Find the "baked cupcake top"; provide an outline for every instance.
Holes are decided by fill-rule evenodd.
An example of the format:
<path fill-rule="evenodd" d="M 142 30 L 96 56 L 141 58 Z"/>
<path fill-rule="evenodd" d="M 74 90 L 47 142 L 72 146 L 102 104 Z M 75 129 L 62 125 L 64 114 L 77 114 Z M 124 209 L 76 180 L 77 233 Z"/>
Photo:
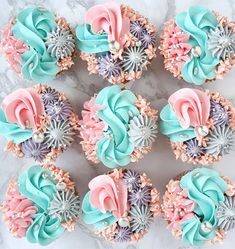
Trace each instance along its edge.
<path fill-rule="evenodd" d="M 185 174 L 177 180 L 172 180 L 168 183 L 166 192 L 163 198 L 162 210 L 164 217 L 168 223 L 168 227 L 176 238 L 192 245 L 199 246 L 205 243 L 215 243 L 222 242 L 225 238 L 226 233 L 230 230 L 234 229 L 235 225 L 235 183 L 229 180 L 227 177 L 221 176 L 213 170 L 206 168 L 198 168 Z"/>
<path fill-rule="evenodd" d="M 160 131 L 170 139 L 172 148 L 177 158 L 179 158 L 186 162 L 197 164 L 207 165 L 220 160 L 225 155 L 230 153 L 235 147 L 235 112 L 230 102 L 224 98 L 217 92 L 204 91 L 196 89 L 184 88 L 173 93 L 168 100 L 168 104 L 163 108 L 160 114 Z"/>
<path fill-rule="evenodd" d="M 82 118 L 80 121 L 80 135 L 83 140 L 81 143 L 87 157 L 87 158 L 95 163 L 102 162 L 106 167 L 113 168 L 128 165 L 132 160 L 132 163 L 142 158 L 144 154 L 148 153 L 151 149 L 152 144 L 156 138 L 157 128 L 157 110 L 150 108 L 150 103 L 139 95 L 137 96 L 129 90 L 122 90 L 118 84 L 114 86 L 106 87 L 88 101 L 84 103 L 84 110 L 82 112 Z"/>
<path fill-rule="evenodd" d="M 15 237 L 20 238 L 26 237 L 27 241 L 31 243 L 36 243 L 42 245 L 48 245 L 58 238 L 66 231 L 72 231 L 74 228 L 79 216 L 80 202 L 78 194 L 75 189 L 74 183 L 70 179 L 69 174 L 64 172 L 60 169 L 52 165 L 44 165 L 43 167 L 39 166 L 33 166 L 21 174 L 19 176 L 17 180 L 12 180 L 9 186 L 6 194 L 6 198 L 2 205 L 2 211 L 4 220 L 10 231 Z"/>
<path fill-rule="evenodd" d="M 81 51 L 81 58 L 88 62 L 88 72 L 98 74 L 113 84 L 120 83 L 126 83 L 140 78 L 143 71 L 155 56 L 156 48 L 156 31 L 152 24 L 149 23 L 148 19 L 144 17 L 126 5 L 120 5 L 115 2 L 110 2 L 105 4 L 96 5 L 92 7 L 86 12 L 84 25 L 80 25 L 76 28 L 77 44 L 78 47 Z"/>
<path fill-rule="evenodd" d="M 40 83 L 44 83 L 53 79 L 61 72 L 70 68 L 73 64 L 73 60 L 75 48 L 75 39 L 70 27 L 65 19 L 54 15 L 53 13 L 41 7 L 30 7 L 21 11 L 17 16 L 12 18 L 5 28 L 3 29 L 2 34 L 1 44 L 4 55 L 12 67 L 18 74 L 22 74 L 24 78 Z"/>
<path fill-rule="evenodd" d="M 74 112 L 72 106 L 64 94 L 60 93 L 54 89 L 45 85 L 39 85 L 32 88 L 19 89 L 6 96 L 1 105 L 0 112 L 0 135 L 4 136 L 8 141 L 6 148 L 6 150 L 14 153 L 18 157 L 29 157 L 40 163 L 54 161 L 63 151 L 69 147 L 74 140 L 77 131 L 79 123 L 77 115 Z"/>
<path fill-rule="evenodd" d="M 161 43 L 159 48 L 163 56 L 166 69 L 173 73 L 175 77 L 182 78 L 189 83 L 200 85 L 206 82 L 218 79 L 222 79 L 227 72 L 231 69 L 235 61 L 235 35 L 234 22 L 230 22 L 227 18 L 217 13 L 213 12 L 202 6 L 192 6 L 187 11 L 180 13 L 173 19 L 166 22 L 161 39 Z"/>
<path fill-rule="evenodd" d="M 91 180 L 88 185 L 90 190 L 84 197 L 82 205 L 82 218 L 85 223 L 93 226 L 95 233 L 100 237 L 102 237 L 111 242 L 135 242 L 142 238 L 149 229 L 152 222 L 155 216 L 159 216 L 161 212 L 159 192 L 153 187 L 151 181 L 146 174 L 140 174 L 133 170 L 119 169 L 120 170 L 115 169 L 106 175 L 100 175 Z"/>

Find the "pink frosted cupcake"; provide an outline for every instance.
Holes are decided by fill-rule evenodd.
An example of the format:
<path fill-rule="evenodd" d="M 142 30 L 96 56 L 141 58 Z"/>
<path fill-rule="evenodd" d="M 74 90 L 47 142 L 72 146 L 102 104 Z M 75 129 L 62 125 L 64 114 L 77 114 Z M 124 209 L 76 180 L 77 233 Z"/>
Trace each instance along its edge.
<path fill-rule="evenodd" d="M 131 162 L 135 162 L 142 158 L 146 154 L 151 151 L 152 144 L 155 140 L 157 132 L 157 111 L 150 107 L 150 102 L 139 95 L 135 95 L 129 90 L 122 90 L 119 85 L 106 87 L 84 104 L 84 109 L 82 112 L 82 118 L 80 121 L 80 135 L 82 139 L 81 143 L 86 155 L 87 159 L 95 163 L 101 162 L 107 167 L 112 168 L 125 166 Z"/>
<path fill-rule="evenodd" d="M 53 161 L 65 150 L 69 147 L 74 140 L 76 133 L 78 130 L 79 121 L 77 116 L 74 112 L 72 106 L 67 98 L 61 93 L 45 85 L 39 85 L 32 88 L 19 89 L 6 96 L 1 105 L 0 112 L 0 134 L 7 139 L 8 142 L 5 150 L 12 152 L 18 157 L 24 157 L 32 158 L 39 163 Z"/>
<path fill-rule="evenodd" d="M 29 80 L 40 83 L 48 82 L 64 71 L 69 69 L 73 64 L 73 59 L 75 55 L 75 38 L 73 32 L 65 19 L 61 17 L 55 16 L 52 12 L 40 7 L 30 7 L 23 10 L 16 16 L 12 18 L 3 30 L 2 33 L 1 45 L 3 53 L 13 70 L 18 74 Z"/>
<path fill-rule="evenodd" d="M 171 180 L 166 187 L 167 189 L 163 197 L 162 211 L 164 219 L 168 222 L 168 226 L 175 238 L 180 240 L 185 243 L 195 246 L 200 246 L 206 243 L 211 244 L 219 243 L 223 242 L 227 233 L 235 228 L 235 183 L 226 177 L 220 175 L 215 171 L 208 168 L 198 168 L 183 174 Z"/>
<path fill-rule="evenodd" d="M 180 158 L 183 162 L 187 162 L 195 164 L 209 165 L 222 159 L 223 156 L 231 153 L 235 148 L 235 111 L 230 102 L 216 92 L 204 91 L 195 89 L 183 88 L 172 94 L 168 100 L 168 104 L 162 110 L 160 114 L 160 131 L 170 139 L 171 145 L 177 159 Z"/>
<path fill-rule="evenodd" d="M 164 28 L 159 47 L 161 53 L 164 57 L 165 68 L 171 72 L 176 77 L 180 79 L 184 79 L 186 82 L 198 85 L 214 80 L 221 79 L 231 70 L 235 61 L 235 23 L 230 21 L 225 17 L 202 6 L 192 6 L 187 11 L 180 13 L 173 19 L 166 22 Z"/>
<path fill-rule="evenodd" d="M 89 73 L 98 74 L 113 84 L 121 83 L 125 83 L 141 78 L 143 71 L 147 69 L 147 65 L 151 63 L 152 59 L 156 56 L 156 29 L 147 19 L 131 8 L 125 5 L 120 5 L 114 2 L 104 4 L 96 5 L 88 10 L 85 16 L 85 23 L 76 27 L 77 45 L 81 52 L 81 58 L 86 61 L 87 61 Z"/>
<path fill-rule="evenodd" d="M 2 205 L 3 218 L 9 230 L 15 237 L 20 238 L 26 237 L 27 241 L 31 243 L 36 243 L 42 245 L 48 245 L 61 236 L 66 231 L 73 231 L 79 216 L 80 202 L 78 194 L 76 191 L 74 183 L 70 179 L 69 174 L 64 172 L 60 169 L 52 165 L 44 165 L 43 167 L 39 166 L 33 166 L 21 174 L 19 176 L 17 180 L 12 180 L 9 186 L 6 194 L 6 198 Z"/>
<path fill-rule="evenodd" d="M 98 176 L 91 180 L 88 185 L 90 190 L 84 197 L 82 205 L 82 218 L 85 223 L 93 226 L 95 234 L 111 242 L 135 242 L 141 239 L 148 231 L 155 217 L 160 215 L 161 211 L 160 204 L 160 198 L 159 193 L 152 185 L 151 181 L 145 173 L 141 174 L 133 170 L 121 169 L 120 170 L 114 169 L 114 170 L 105 175 Z"/>

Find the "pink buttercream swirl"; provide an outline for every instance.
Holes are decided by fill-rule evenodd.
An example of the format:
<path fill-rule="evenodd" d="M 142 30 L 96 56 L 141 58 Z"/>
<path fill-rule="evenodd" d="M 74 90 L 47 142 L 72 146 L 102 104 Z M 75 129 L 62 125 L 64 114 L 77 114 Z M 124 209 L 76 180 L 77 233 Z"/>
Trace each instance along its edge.
<path fill-rule="evenodd" d="M 190 127 L 191 126 L 196 127 L 201 126 L 206 124 L 208 120 L 210 112 L 210 98 L 205 92 L 195 89 L 184 88 L 177 91 L 173 94 L 170 97 L 168 101 L 169 103 L 172 107 L 177 117 L 182 128 L 186 129 Z"/>
<path fill-rule="evenodd" d="M 32 201 L 22 196 L 18 190 L 16 181 L 12 181 L 8 189 L 5 202 L 3 204 L 3 216 L 5 221 L 8 226 L 11 233 L 15 236 L 19 238 L 24 237 L 28 228 L 32 223 L 33 221 L 32 216 L 37 213 L 37 208 L 33 205 Z"/>
<path fill-rule="evenodd" d="M 119 218 L 123 216 L 127 210 L 128 206 L 127 201 L 128 194 L 126 185 L 122 179 L 115 181 L 110 176 L 106 175 L 96 176 L 93 180 L 91 180 L 89 184 L 90 192 L 90 201 L 93 206 L 94 207 L 100 209 L 101 213 L 106 213 L 107 211 L 112 212 L 113 215 L 117 218 Z"/>
<path fill-rule="evenodd" d="M 32 88 L 29 88 L 25 89 L 19 89 L 10 94 L 3 100 L 2 105 L 3 110 L 5 113 L 8 122 L 18 124 L 22 129 L 29 128 L 35 130 L 40 117 L 44 114 L 44 106 L 41 98 L 39 94 Z"/>
<path fill-rule="evenodd" d="M 28 46 L 21 41 L 21 40 L 15 38 L 12 33 L 11 31 L 12 25 L 12 21 L 10 21 L 2 31 L 1 42 L 2 50 L 4 55 L 13 69 L 18 73 L 20 73 L 21 70 L 22 54 L 29 50 Z"/>
<path fill-rule="evenodd" d="M 104 4 L 100 5 L 96 5 L 88 10 L 85 17 L 85 22 L 91 25 L 92 31 L 95 33 L 99 33 L 104 31 L 108 34 L 108 38 L 109 42 L 116 41 L 121 45 L 123 45 L 125 41 L 125 33 L 126 35 L 129 31 L 130 27 L 130 22 L 129 18 L 125 17 L 122 16 L 120 5 L 114 2 Z"/>

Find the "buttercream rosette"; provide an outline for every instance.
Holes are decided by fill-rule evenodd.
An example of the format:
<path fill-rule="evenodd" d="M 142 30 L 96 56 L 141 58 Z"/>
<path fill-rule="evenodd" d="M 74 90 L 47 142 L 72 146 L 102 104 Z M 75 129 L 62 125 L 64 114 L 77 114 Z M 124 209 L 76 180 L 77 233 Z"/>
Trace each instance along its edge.
<path fill-rule="evenodd" d="M 179 158 L 184 162 L 188 162 L 193 164 L 210 165 L 222 159 L 222 157 L 230 153 L 235 149 L 235 111 L 230 102 L 219 94 L 218 92 L 213 92 L 206 90 L 183 88 L 172 94 L 168 100 L 168 104 L 163 108 L 160 114 L 160 131 L 170 139 L 171 145 L 177 159 Z"/>
<path fill-rule="evenodd" d="M 235 183 L 224 176 L 211 169 L 202 167 L 182 174 L 174 179 L 170 180 L 166 187 L 166 191 L 163 197 L 162 209 L 163 217 L 167 221 L 168 226 L 175 238 L 194 246 L 200 246 L 206 243 L 211 244 L 220 243 L 224 241 L 227 232 L 235 228 Z"/>
<path fill-rule="evenodd" d="M 23 10 L 9 21 L 2 31 L 1 42 L 1 46 L 3 54 L 6 58 L 10 65 L 16 73 L 21 75 L 27 79 L 39 83 L 49 82 L 62 72 L 69 69 L 74 64 L 73 61 L 75 54 L 76 43 L 74 33 L 65 18 L 54 15 L 52 12 L 41 7 L 30 7 Z"/>
<path fill-rule="evenodd" d="M 136 162 L 149 152 L 156 137 L 157 131 L 157 111 L 150 107 L 150 102 L 139 95 L 136 95 L 129 90 L 122 90 L 118 84 L 113 86 L 106 87 L 88 101 L 84 103 L 84 109 L 82 112 L 82 118 L 80 121 L 80 135 L 82 139 L 81 143 L 87 159 L 97 163 L 101 162 L 107 167 L 112 168 L 125 166 L 131 162 Z"/>
<path fill-rule="evenodd" d="M 19 175 L 18 179 L 15 179 L 11 181 L 7 191 L 5 200 L 2 204 L 1 210 L 3 215 L 3 218 L 10 232 L 17 238 L 26 238 L 29 243 L 36 243 L 44 246 L 51 243 L 61 236 L 66 231 L 73 231 L 78 220 L 80 208 L 80 201 L 78 193 L 75 188 L 75 184 L 70 178 L 69 173 L 65 172 L 53 165 L 45 165 L 41 166 L 37 165 L 31 167 Z"/>
<path fill-rule="evenodd" d="M 176 77 L 190 83 L 197 85 L 201 85 L 206 82 L 210 82 L 214 80 L 221 79 L 230 71 L 235 62 L 235 23 L 227 18 L 202 6 L 192 6 L 186 11 L 178 14 L 175 18 L 170 20 L 165 23 L 159 47 L 160 51 L 164 58 L 165 68 L 169 71 Z"/>
<path fill-rule="evenodd" d="M 73 110 L 74 109 L 65 95 L 46 85 L 38 85 L 31 88 L 24 88 L 16 90 L 4 98 L 0 107 L 0 135 L 6 138 L 7 140 L 6 150 L 13 153 L 20 158 L 24 157 L 33 158 L 36 162 L 43 163 L 49 163 L 56 160 L 59 155 L 61 154 L 71 145 L 79 131 L 79 122 L 78 117 Z"/>
<path fill-rule="evenodd" d="M 98 74 L 113 84 L 121 84 L 141 78 L 143 71 L 147 69 L 147 65 L 151 63 L 152 59 L 156 57 L 156 29 L 146 18 L 134 10 L 124 4 L 120 5 L 115 2 L 108 2 L 110 3 L 95 5 L 86 11 L 84 24 L 76 26 L 77 47 L 81 50 L 81 59 L 87 62 L 89 74 Z"/>
<path fill-rule="evenodd" d="M 82 213 L 81 217 L 84 223 L 88 225 L 92 225 L 95 234 L 111 242 L 135 242 L 141 239 L 148 232 L 155 217 L 159 216 L 161 214 L 160 195 L 156 188 L 153 187 L 151 181 L 145 173 L 142 174 L 130 169 L 115 169 L 104 175 L 100 175 L 92 179 L 89 183 L 89 191 L 85 196 L 82 203 Z"/>

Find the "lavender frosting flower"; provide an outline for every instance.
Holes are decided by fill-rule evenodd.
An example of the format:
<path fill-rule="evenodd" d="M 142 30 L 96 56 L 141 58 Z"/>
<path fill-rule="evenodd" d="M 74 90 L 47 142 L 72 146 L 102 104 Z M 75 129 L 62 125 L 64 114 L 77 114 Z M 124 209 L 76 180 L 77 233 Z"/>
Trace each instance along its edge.
<path fill-rule="evenodd" d="M 46 143 L 38 143 L 34 142 L 32 138 L 30 138 L 22 143 L 22 151 L 26 157 L 30 158 L 34 158 L 35 161 L 39 161 L 39 162 L 43 161 L 43 160 L 50 151 L 50 149 L 48 148 Z"/>
<path fill-rule="evenodd" d="M 215 101 L 211 101 L 210 117 L 212 118 L 214 125 L 216 125 L 223 126 L 228 124 L 229 120 L 229 115 L 228 113 L 223 106 L 219 103 Z"/>
<path fill-rule="evenodd" d="M 67 120 L 72 113 L 73 112 L 71 104 L 67 101 L 56 101 L 58 102 L 48 104 L 46 107 L 46 110 L 47 114 L 52 118 L 50 119 L 54 119 L 58 121 Z"/>
<path fill-rule="evenodd" d="M 130 240 L 132 233 L 131 228 L 129 227 L 118 227 L 117 233 L 116 233 L 115 237 L 115 241 L 118 242 L 126 242 Z"/>
<path fill-rule="evenodd" d="M 140 184 L 140 176 L 136 171 L 132 170 L 127 170 L 124 174 L 123 179 L 125 183 L 131 191 L 132 190 L 138 188 Z"/>
<path fill-rule="evenodd" d="M 41 93 L 41 95 L 44 105 L 47 105 L 55 102 L 59 100 L 59 93 L 54 89 L 48 88 L 45 92 Z"/>
<path fill-rule="evenodd" d="M 144 48 L 148 48 L 149 45 L 155 46 L 156 44 L 156 36 L 152 33 L 150 33 L 146 31 L 142 33 L 140 37 L 140 39 L 141 43 Z"/>
<path fill-rule="evenodd" d="M 187 146 L 186 151 L 186 155 L 192 158 L 196 158 L 202 156 L 205 152 L 203 147 L 199 146 L 197 141 L 196 138 L 192 138 L 194 139 L 191 139 L 185 142 L 186 146 Z"/>
<path fill-rule="evenodd" d="M 131 203 L 131 204 L 139 206 L 143 205 L 147 205 L 151 200 L 151 196 L 150 191 L 148 187 L 143 187 L 145 188 L 141 188 L 137 189 L 130 193 L 129 199 Z"/>
<path fill-rule="evenodd" d="M 130 24 L 130 33 L 134 35 L 135 37 L 140 38 L 141 34 L 145 31 L 147 30 L 143 27 L 143 25 L 138 21 L 132 21 Z"/>

